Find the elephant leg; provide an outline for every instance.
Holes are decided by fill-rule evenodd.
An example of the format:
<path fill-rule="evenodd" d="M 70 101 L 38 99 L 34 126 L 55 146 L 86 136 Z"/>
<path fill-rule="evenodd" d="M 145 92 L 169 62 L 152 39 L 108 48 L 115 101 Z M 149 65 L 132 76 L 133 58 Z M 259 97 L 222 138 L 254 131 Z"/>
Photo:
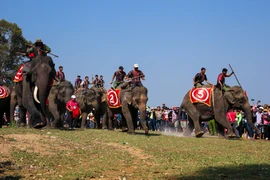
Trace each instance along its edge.
<path fill-rule="evenodd" d="M 108 108 L 107 114 L 108 128 L 109 130 L 113 130 L 113 114 L 111 110 L 109 109 Z"/>
<path fill-rule="evenodd" d="M 0 128 L 2 128 L 3 122 L 3 114 L 5 113 L 0 112 Z"/>
<path fill-rule="evenodd" d="M 102 119 L 102 128 L 104 129 L 108 129 L 108 114 L 106 113 L 104 113 Z"/>
<path fill-rule="evenodd" d="M 51 122 L 51 127 L 56 128 L 57 127 L 61 127 L 59 126 L 60 122 L 59 123 L 60 119 L 60 115 L 57 109 L 57 106 L 56 106 L 53 108 L 49 107 L 49 109 L 54 119 L 52 123 Z"/>
<path fill-rule="evenodd" d="M 46 128 L 51 128 L 51 124 L 50 119 L 48 116 L 46 119 L 47 123 L 45 127 Z"/>
<path fill-rule="evenodd" d="M 133 110 L 131 116 L 132 114 L 132 120 L 134 128 L 135 131 L 137 127 L 138 114 L 138 111 L 137 110 Z"/>
<path fill-rule="evenodd" d="M 193 104 L 188 100 L 186 101 L 185 102 L 183 106 L 188 114 L 189 118 L 191 118 L 193 121 L 194 126 L 195 130 L 195 135 L 196 137 L 200 137 L 205 133 L 201 130 L 200 123 L 200 114 Z"/>
<path fill-rule="evenodd" d="M 108 115 L 108 128 L 109 130 L 113 130 L 113 116 L 112 116 L 108 114 L 107 117 Z M 115 126 L 114 128 L 116 128 Z"/>
<path fill-rule="evenodd" d="M 16 105 L 17 105 L 17 99 L 16 95 L 15 90 L 13 90 L 10 96 L 10 122 L 15 124 L 14 114 Z"/>
<path fill-rule="evenodd" d="M 231 137 L 235 137 L 236 136 L 229 122 L 226 117 L 226 115 L 224 111 L 220 112 L 222 111 L 217 111 L 219 112 L 215 112 L 215 120 L 221 125 L 227 129 L 227 136 L 231 138 Z"/>
<path fill-rule="evenodd" d="M 192 119 L 190 117 L 189 120 L 187 123 L 185 131 L 183 134 L 183 136 L 191 136 L 191 134 L 194 128 L 194 124 Z"/>
<path fill-rule="evenodd" d="M 18 125 L 21 126 L 26 126 L 27 122 L 26 124 L 26 109 L 23 107 L 22 102 L 22 97 L 18 96 L 17 95 L 17 99 L 19 108 L 19 118 Z"/>
<path fill-rule="evenodd" d="M 129 111 L 128 107 L 122 107 L 123 116 L 125 117 L 127 123 L 128 129 L 128 133 L 130 134 L 134 134 L 135 132 L 133 123 L 132 118 L 131 112 Z"/>
<path fill-rule="evenodd" d="M 101 126 L 100 119 L 100 115 L 97 111 L 95 114 L 96 127 L 97 129 L 101 129 L 102 127 Z M 102 121 L 102 123 L 103 123 L 103 122 Z"/>
<path fill-rule="evenodd" d="M 84 130 L 86 121 L 87 115 L 87 114 L 88 113 L 84 112 L 82 114 L 81 127 L 82 130 L 83 128 Z"/>

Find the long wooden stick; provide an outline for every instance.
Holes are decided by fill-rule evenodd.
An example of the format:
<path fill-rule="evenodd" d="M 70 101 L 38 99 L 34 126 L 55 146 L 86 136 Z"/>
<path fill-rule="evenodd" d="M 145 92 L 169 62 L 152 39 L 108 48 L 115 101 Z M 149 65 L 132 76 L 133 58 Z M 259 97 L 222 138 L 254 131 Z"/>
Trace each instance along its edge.
<path fill-rule="evenodd" d="M 242 87 L 234 71 L 229 63 L 229 67 L 231 68 L 232 72 L 234 72 L 234 73 L 233 73 L 240 87 L 242 88 Z"/>
<path fill-rule="evenodd" d="M 52 53 L 50 53 L 49 52 L 46 54 L 49 54 L 55 57 L 59 58 L 60 57 Z M 45 51 L 40 48 L 37 49 L 43 52 L 47 52 L 46 51 Z M 34 47 L 34 45 L 30 44 L 26 44 L 32 47 Z"/>

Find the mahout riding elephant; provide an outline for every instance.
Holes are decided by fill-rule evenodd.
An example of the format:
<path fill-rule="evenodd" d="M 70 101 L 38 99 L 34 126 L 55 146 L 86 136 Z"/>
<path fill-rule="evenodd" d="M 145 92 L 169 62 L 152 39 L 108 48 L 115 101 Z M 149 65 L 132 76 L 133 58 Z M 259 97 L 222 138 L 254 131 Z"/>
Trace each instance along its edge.
<path fill-rule="evenodd" d="M 29 124 L 30 127 L 39 128 L 45 127 L 47 123 L 46 116 L 46 100 L 49 94 L 52 85 L 52 81 L 56 73 L 55 68 L 55 64 L 50 56 L 45 56 L 39 55 L 34 58 L 32 62 L 29 62 L 24 65 L 23 72 L 23 80 L 15 83 L 15 90 L 19 107 L 19 119 L 20 125 L 26 125 L 26 111 L 28 111 L 30 115 Z"/>
<path fill-rule="evenodd" d="M 3 116 L 5 112 L 6 114 L 6 116 L 9 121 L 10 121 L 10 97 L 11 91 L 8 87 L 4 86 L 0 86 L 0 128 L 2 128 L 3 122 Z"/>
<path fill-rule="evenodd" d="M 191 103 L 191 96 L 195 96 L 192 92 L 188 91 L 188 93 L 184 96 L 183 101 L 180 107 L 181 108 L 185 109 L 189 117 L 193 122 L 195 130 L 195 137 L 201 137 L 204 133 L 200 127 L 200 122 L 204 121 L 208 121 L 214 118 L 216 121 L 218 123 L 227 129 L 227 137 L 235 137 L 233 130 L 226 116 L 228 110 L 232 108 L 239 109 L 243 110 L 246 115 L 249 125 L 255 130 L 259 133 L 258 127 L 257 129 L 252 122 L 252 117 L 250 105 L 247 97 L 244 92 L 242 88 L 238 86 L 233 86 L 228 89 L 224 94 L 218 89 L 213 90 L 211 94 L 210 100 L 211 104 L 210 106 L 203 103 Z M 204 88 L 210 88 L 207 86 L 203 86 L 202 88 L 198 88 L 198 93 L 196 98 L 204 98 L 203 92 L 207 90 Z"/>
<path fill-rule="evenodd" d="M 66 111 L 66 103 L 70 100 L 71 96 L 74 92 L 74 89 L 72 84 L 68 81 L 61 81 L 59 84 L 55 85 L 53 85 L 50 91 L 48 98 L 48 110 L 51 114 L 53 117 L 53 122 L 51 123 L 51 127 L 55 127 L 60 128 L 58 127 L 63 127 L 63 116 Z"/>
<path fill-rule="evenodd" d="M 80 106 L 82 115 L 81 128 L 85 128 L 86 121 L 87 115 L 91 112 L 94 114 L 97 126 L 98 129 L 102 128 L 100 122 L 100 118 L 102 115 L 103 119 L 107 119 L 107 108 L 106 94 L 106 90 L 102 88 L 91 87 L 90 89 L 84 90 L 78 90 L 76 94 L 76 98 Z"/>
<path fill-rule="evenodd" d="M 148 134 L 148 128 L 146 124 L 146 106 L 148 99 L 148 91 L 146 87 L 142 86 L 137 86 L 132 89 L 129 87 L 121 89 L 120 93 L 120 97 L 121 107 L 115 108 L 110 108 L 107 104 L 108 112 L 108 122 L 104 124 L 103 128 L 108 128 L 106 127 L 107 123 L 109 127 L 109 130 L 113 129 L 112 126 L 113 122 L 112 124 L 113 115 L 116 114 L 122 114 L 122 120 L 123 124 L 122 131 L 126 131 L 130 134 L 134 134 L 135 132 L 135 128 L 137 127 L 138 115 L 138 110 L 140 114 L 140 121 L 142 126 L 145 131 L 145 134 Z M 111 97 L 108 97 L 108 101 L 109 101 Z"/>

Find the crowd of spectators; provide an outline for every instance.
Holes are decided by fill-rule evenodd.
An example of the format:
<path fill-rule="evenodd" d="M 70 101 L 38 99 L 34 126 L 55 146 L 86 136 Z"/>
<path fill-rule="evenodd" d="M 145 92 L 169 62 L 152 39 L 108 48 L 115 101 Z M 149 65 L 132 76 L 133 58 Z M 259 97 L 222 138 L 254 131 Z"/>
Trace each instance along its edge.
<path fill-rule="evenodd" d="M 260 134 L 257 134 L 250 126 L 247 121 L 247 118 L 245 114 L 242 110 L 230 109 L 227 113 L 227 120 L 231 125 L 236 136 L 236 137 L 244 139 L 261 139 L 270 140 L 270 106 L 266 105 L 257 105 L 251 106 L 252 122 L 260 131 Z M 152 107 L 147 106 L 146 121 L 150 131 L 170 132 L 179 133 L 184 133 L 188 127 L 190 120 L 185 110 L 175 106 L 169 109 L 164 103 L 162 106 Z M 201 122 L 201 127 L 205 133 L 212 136 L 225 135 L 228 130 L 221 126 L 214 119 L 205 122 Z M 117 129 L 121 129 L 122 119 L 120 114 L 116 114 L 114 117 L 114 127 Z M 140 114 L 138 111 L 138 129 L 141 129 L 140 120 Z"/>
<path fill-rule="evenodd" d="M 251 106 L 252 122 L 260 131 L 260 134 L 257 134 L 250 126 L 247 121 L 247 118 L 245 114 L 242 110 L 230 109 L 227 113 L 227 120 L 231 125 L 236 136 L 236 137 L 244 139 L 261 139 L 270 140 L 270 108 L 267 104 L 263 105 L 259 105 L 255 104 L 254 106 Z M 160 106 L 150 108 L 149 105 L 146 110 L 146 119 L 147 125 L 150 131 L 168 132 L 179 133 L 184 133 L 188 127 L 190 120 L 185 110 L 175 106 L 171 108 L 169 108 L 164 104 Z M 220 134 L 225 135 L 227 130 L 219 125 L 213 118 L 212 120 L 201 123 L 201 127 L 206 134 L 213 136 L 217 136 Z M 86 121 L 86 128 L 90 128 L 92 129 L 96 128 L 96 123 L 95 118 L 92 112 L 88 114 Z M 114 129 L 122 129 L 122 116 L 119 114 L 115 114 L 113 118 L 113 123 Z M 68 119 L 68 113 L 65 113 L 64 118 L 64 127 L 68 127 L 72 126 Z M 19 116 L 18 107 L 16 107 L 14 114 L 14 118 L 17 122 Z M 140 114 L 138 111 L 138 116 L 137 127 L 140 131 L 141 128 L 140 121 Z M 5 115 L 3 119 L 7 122 Z M 80 127 L 80 123 L 78 123 L 77 127 Z M 102 116 L 101 119 L 102 124 Z"/>

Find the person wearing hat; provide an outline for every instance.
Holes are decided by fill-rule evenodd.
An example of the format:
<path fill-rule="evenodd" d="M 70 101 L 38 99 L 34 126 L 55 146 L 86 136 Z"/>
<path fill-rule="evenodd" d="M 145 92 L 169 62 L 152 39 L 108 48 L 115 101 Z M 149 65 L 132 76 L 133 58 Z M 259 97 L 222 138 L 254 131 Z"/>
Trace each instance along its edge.
<path fill-rule="evenodd" d="M 79 117 L 81 113 L 80 105 L 79 104 L 76 100 L 76 96 L 74 95 L 72 95 L 70 100 L 66 103 L 66 107 L 68 114 L 69 123 L 69 127 L 70 129 L 73 128 L 73 121 L 74 123 L 76 119 L 79 118 Z"/>
<path fill-rule="evenodd" d="M 37 49 L 43 50 L 38 52 L 40 55 L 46 56 L 48 55 L 46 54 L 51 52 L 51 48 L 45 44 L 44 45 L 42 41 L 39 37 L 34 44 L 34 47 L 39 48 Z"/>
<path fill-rule="evenodd" d="M 124 79 L 126 75 L 125 71 L 122 69 L 124 69 L 123 66 L 120 66 L 118 70 L 118 71 L 115 72 L 112 77 L 112 81 L 109 83 L 112 84 L 113 82 L 113 88 L 115 89 L 121 84 L 124 82 Z M 114 79 L 114 78 L 116 78 L 115 82 Z"/>
<path fill-rule="evenodd" d="M 193 79 L 193 83 L 195 88 L 196 88 L 200 87 L 204 85 L 205 84 L 201 83 L 205 81 L 208 85 L 212 86 L 212 85 L 207 79 L 207 77 L 205 73 L 206 72 L 206 68 L 202 67 L 201 70 L 201 72 L 197 73 Z"/>
<path fill-rule="evenodd" d="M 65 75 L 63 71 L 63 66 L 59 66 L 59 71 L 56 72 L 56 80 L 60 82 L 63 81 L 65 81 Z"/>
<path fill-rule="evenodd" d="M 229 87 L 229 86 L 225 84 L 225 77 L 229 77 L 233 74 L 235 73 L 233 72 L 232 72 L 229 74 L 227 74 L 228 70 L 225 68 L 223 68 L 221 73 L 218 75 L 216 87 L 222 91 L 227 91 Z"/>
<path fill-rule="evenodd" d="M 79 74 L 75 80 L 74 89 L 77 90 L 80 88 L 80 84 L 82 83 L 82 80 L 80 75 Z"/>
<path fill-rule="evenodd" d="M 134 69 L 129 72 L 126 76 L 125 79 L 130 79 L 132 84 L 132 89 L 136 87 L 137 86 L 142 86 L 141 79 L 144 80 L 145 80 L 145 76 L 141 70 L 139 70 L 139 66 L 138 64 L 134 64 Z"/>

